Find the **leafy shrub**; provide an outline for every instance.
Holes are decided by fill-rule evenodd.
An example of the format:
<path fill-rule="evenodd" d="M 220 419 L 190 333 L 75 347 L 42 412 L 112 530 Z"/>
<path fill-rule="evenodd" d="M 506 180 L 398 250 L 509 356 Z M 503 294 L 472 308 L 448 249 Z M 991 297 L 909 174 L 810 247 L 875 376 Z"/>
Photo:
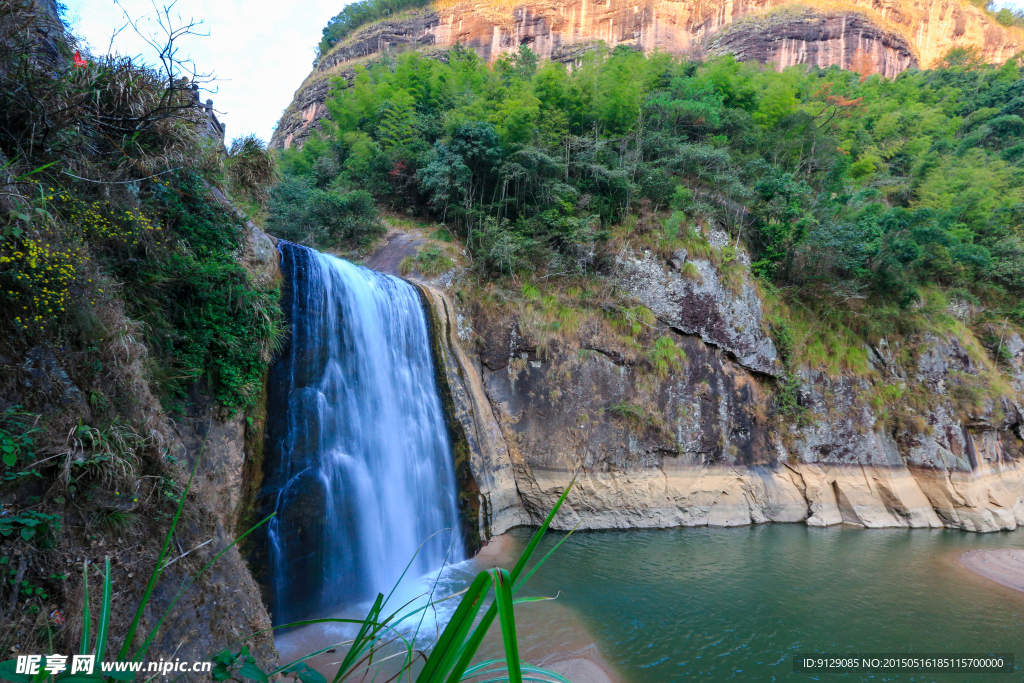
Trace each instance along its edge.
<path fill-rule="evenodd" d="M 1024 10 L 1018 9 L 1015 11 L 1007 7 L 1003 7 L 995 14 L 995 18 L 998 23 L 1007 27 L 1016 25 L 1020 26 L 1024 25 Z"/>
<path fill-rule="evenodd" d="M 440 274 L 453 268 L 455 264 L 438 246 L 432 245 L 419 250 L 415 256 L 405 258 L 400 265 L 400 271 L 404 275 L 416 269 L 425 276 L 432 277 Z"/>
<path fill-rule="evenodd" d="M 22 412 L 17 405 L 0 412 L 0 459 L 6 468 L 11 469 L 19 465 L 25 465 L 33 458 L 35 441 L 34 434 L 40 430 L 35 425 L 37 418 L 28 413 Z"/>
<path fill-rule="evenodd" d="M 166 391 L 181 396 L 188 385 L 205 378 L 216 399 L 224 406 L 246 408 L 256 400 L 266 364 L 283 338 L 283 319 L 279 305 L 279 290 L 258 288 L 249 273 L 236 261 L 235 254 L 243 245 L 243 229 L 238 220 L 209 199 L 200 177 L 186 173 L 179 178 L 181 190 L 161 186 L 156 189 L 154 199 L 164 213 L 170 238 L 160 251 L 145 258 L 113 264 L 125 283 L 129 311 L 148 323 L 150 347 L 165 368 L 157 377 Z"/>
<path fill-rule="evenodd" d="M 252 201 L 260 203 L 265 202 L 269 195 L 269 189 L 279 178 L 280 174 L 275 156 L 267 150 L 266 143 L 254 135 L 250 134 L 232 141 L 225 164 L 227 174 L 233 194 L 237 194 Z"/>
<path fill-rule="evenodd" d="M 11 515 L 0 517 L 0 536 L 7 537 L 17 532 L 20 537 L 26 541 L 34 540 L 46 542 L 47 537 L 60 529 L 60 516 L 28 510 L 15 515 Z"/>
<path fill-rule="evenodd" d="M 344 192 L 317 188 L 312 178 L 301 176 L 297 177 L 287 177 L 272 190 L 269 203 L 269 224 L 274 233 L 290 241 L 324 245 L 346 242 L 365 244 L 375 236 L 384 233 L 383 226 L 377 217 L 376 206 L 372 196 L 367 192 L 359 190 Z"/>

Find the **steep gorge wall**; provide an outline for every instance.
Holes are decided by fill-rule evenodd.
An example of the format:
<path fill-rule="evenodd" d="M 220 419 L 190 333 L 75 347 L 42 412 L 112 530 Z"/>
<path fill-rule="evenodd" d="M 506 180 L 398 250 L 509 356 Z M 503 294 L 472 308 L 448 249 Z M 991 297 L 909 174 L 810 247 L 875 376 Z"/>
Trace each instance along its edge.
<path fill-rule="evenodd" d="M 153 625 L 176 599 L 176 606 L 167 616 L 148 658 L 177 656 L 183 660 L 204 661 L 224 648 L 236 649 L 244 642 L 264 669 L 273 667 L 278 658 L 270 628 L 272 623 L 259 586 L 235 539 L 257 521 L 250 518 L 245 495 L 259 469 L 251 467 L 255 445 L 259 444 L 262 426 L 258 407 L 247 414 L 225 415 L 199 384 L 191 389 L 186 413 L 172 420 L 163 417 L 174 435 L 167 451 L 189 468 L 199 459 L 187 509 L 176 535 L 178 545 L 189 550 L 187 561 L 170 563 L 156 587 L 145 619 Z M 245 245 L 237 257 L 239 261 L 262 286 L 280 281 L 280 273 L 274 239 L 249 222 Z M 224 555 L 181 596 L 176 598 L 181 587 L 194 579 L 200 567 L 222 551 Z M 210 188 L 213 198 L 231 211 L 238 211 L 217 188 Z M 180 549 L 174 556 L 186 560 Z"/>
<path fill-rule="evenodd" d="M 447 379 L 461 397 L 456 417 L 474 437 L 472 471 L 479 485 L 481 537 L 486 538 L 514 525 L 539 522 L 577 470 L 578 480 L 555 526 L 597 529 L 801 522 L 817 527 L 847 522 L 868 527 L 948 527 L 974 531 L 1010 530 L 1024 523 L 1024 342 L 1016 334 L 1006 338 L 1013 362 L 1013 394 L 989 398 L 966 410 L 956 395 L 962 381 L 982 379 L 985 370 L 954 337 L 928 334 L 902 342 L 909 348 L 870 347 L 871 376 L 831 375 L 805 369 L 800 372 L 800 419 L 775 416 L 773 392 L 781 368 L 771 339 L 764 334 L 760 301 L 746 278 L 736 291 L 720 283 L 710 262 L 692 259 L 703 280 L 684 277 L 678 255 L 667 261 L 649 253 L 624 255 L 617 267 L 617 286 L 656 314 L 658 334 L 669 334 L 686 354 L 684 367 L 663 377 L 655 376 L 624 347 L 586 324 L 571 338 L 540 345 L 516 314 L 496 314 L 471 302 L 459 309 L 443 292 L 444 278 L 428 287 L 443 341 Z M 928 395 L 927 406 L 910 422 L 885 422 L 889 404 L 872 401 L 878 386 L 894 383 Z"/>
<path fill-rule="evenodd" d="M 193 464 L 200 458 L 167 562 L 142 618 L 142 633 L 148 633 L 171 607 L 146 658 L 152 662 L 160 658 L 205 661 L 224 648 L 237 648 L 244 638 L 261 665 L 269 668 L 277 659 L 268 614 L 248 566 L 237 547 L 231 547 L 244 513 L 245 465 L 248 460 L 246 415 L 225 416 L 200 385 L 193 386 L 185 413 L 172 419 L 162 408 L 145 365 L 146 347 L 134 338 L 136 328 L 115 329 L 116 353 L 104 370 L 124 378 L 127 389 L 118 399 L 127 409 L 113 424 L 134 425 L 147 439 L 141 454 L 148 474 L 133 481 L 129 496 L 92 485 L 62 512 L 66 520 L 52 544 L 24 553 L 26 563 L 67 572 L 64 595 L 50 597 L 67 622 L 63 628 L 44 634 L 60 653 L 77 640 L 84 599 L 79 577 L 83 559 L 98 567 L 109 557 L 115 589 L 112 599 L 111 648 L 117 648 L 143 594 L 176 504 L 174 497 L 183 490 Z M 71 472 L 84 461 L 85 453 L 71 437 L 84 427 L 109 421 L 109 414 L 87 398 L 96 395 L 75 370 L 75 356 L 38 344 L 22 356 L 0 352 L 0 378 L 4 378 L 2 407 L 19 404 L 40 415 L 47 432 L 37 442 L 40 462 L 59 458 Z M 238 260 L 259 279 L 275 279 L 276 259 L 268 259 L 269 238 L 253 226 Z M 55 486 L 49 494 L 41 477 L 7 489 L 3 502 L 5 507 L 37 506 L 43 497 L 52 498 L 64 490 Z M 98 613 L 95 574 L 90 580 L 93 619 Z M 118 515 L 129 522 L 112 528 L 100 522 Z M 23 629 L 8 642 L 25 642 Z M 200 575 L 200 569 L 220 554 L 219 559 Z"/>
<path fill-rule="evenodd" d="M 516 484 L 516 474 L 506 443 L 474 361 L 459 341 L 455 306 L 449 298 L 437 288 L 425 284 L 420 286 L 432 315 L 435 349 L 451 404 L 446 407 L 451 417 L 460 427 L 468 454 L 469 476 L 460 481 L 461 497 L 471 509 L 468 515 L 477 521 L 476 540 L 483 541 L 517 526 L 528 525 L 535 521 L 524 506 Z"/>
<path fill-rule="evenodd" d="M 570 61 L 599 41 L 611 46 L 627 44 L 646 51 L 660 50 L 672 53 L 735 53 L 739 59 L 774 63 L 781 68 L 801 63 L 851 68 L 857 59 L 867 57 L 877 72 L 890 77 L 911 66 L 931 67 L 952 47 L 976 47 L 989 62 L 1000 63 L 1024 49 L 1024 31 L 999 25 L 977 7 L 960 0 L 812 0 L 798 4 L 788 0 L 683 0 L 644 0 L 638 3 L 627 0 L 565 0 L 544 4 L 512 1 L 446 0 L 431 7 L 362 27 L 324 56 L 296 92 L 275 130 L 271 145 L 280 149 L 301 143 L 327 113 L 324 104 L 333 77 L 352 81 L 355 66 L 379 55 L 410 50 L 442 50 L 459 43 L 472 48 L 488 61 L 526 44 L 544 60 Z"/>
<path fill-rule="evenodd" d="M 917 54 L 907 39 L 898 31 L 886 31 L 862 14 L 841 13 L 819 14 L 811 12 L 779 12 L 763 18 L 754 17 L 736 22 L 712 38 L 708 43 L 708 51 L 715 53 L 732 53 L 740 60 L 775 64 L 781 69 L 799 64 L 810 64 L 825 68 L 835 65 L 850 69 L 858 66 L 858 61 L 868 60 L 875 72 L 891 79 L 909 67 L 921 65 Z"/>

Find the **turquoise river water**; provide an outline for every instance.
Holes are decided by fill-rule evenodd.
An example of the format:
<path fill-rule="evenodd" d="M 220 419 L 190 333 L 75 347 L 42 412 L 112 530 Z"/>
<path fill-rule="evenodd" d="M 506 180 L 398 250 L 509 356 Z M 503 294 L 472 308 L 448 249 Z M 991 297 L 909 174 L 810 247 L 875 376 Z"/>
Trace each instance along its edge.
<path fill-rule="evenodd" d="M 742 528 L 588 532 L 574 534 L 530 580 L 528 593 L 559 596 L 556 601 L 525 604 L 516 609 L 523 614 L 522 638 L 526 655 L 544 641 L 549 649 L 571 649 L 578 644 L 558 642 L 559 623 L 577 619 L 618 680 L 630 683 L 677 681 L 991 681 L 1022 681 L 1024 665 L 1024 595 L 975 576 L 959 565 L 958 556 L 969 549 L 1024 548 L 1024 531 L 985 535 L 942 530 L 868 530 L 846 527 L 823 529 L 774 524 Z M 792 655 L 807 651 L 847 653 L 898 652 L 912 653 L 1015 652 L 1018 673 L 951 674 L 889 673 L 793 673 Z M 540 557 L 562 536 L 550 534 L 534 557 Z M 532 533 L 526 529 L 510 532 L 520 548 Z"/>

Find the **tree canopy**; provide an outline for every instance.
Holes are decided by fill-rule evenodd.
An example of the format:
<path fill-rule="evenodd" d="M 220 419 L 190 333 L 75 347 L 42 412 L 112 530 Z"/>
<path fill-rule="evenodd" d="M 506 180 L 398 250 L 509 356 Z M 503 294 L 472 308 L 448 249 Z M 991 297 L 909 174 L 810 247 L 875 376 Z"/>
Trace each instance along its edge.
<path fill-rule="evenodd" d="M 657 52 L 647 55 L 624 46 L 587 52 L 571 70 L 557 61 L 542 64 L 526 46 L 489 66 L 470 50 L 456 46 L 442 60 L 409 53 L 361 69 L 350 87 L 340 80 L 327 104 L 331 116 L 321 135 L 282 155 L 285 171 L 312 189 L 340 195 L 363 190 L 393 208 L 430 215 L 457 228 L 482 271 L 494 275 L 528 270 L 600 267 L 580 254 L 592 253 L 619 225 L 654 226 L 661 239 L 670 239 L 670 225 L 716 224 L 750 249 L 755 274 L 777 286 L 809 291 L 829 286 L 908 306 L 922 285 L 955 288 L 1024 314 L 1018 302 L 1024 288 L 1024 80 L 1017 59 L 996 67 L 951 55 L 943 69 L 905 71 L 893 80 L 866 73 L 801 66 L 781 71 L 725 56 L 698 63 Z"/>

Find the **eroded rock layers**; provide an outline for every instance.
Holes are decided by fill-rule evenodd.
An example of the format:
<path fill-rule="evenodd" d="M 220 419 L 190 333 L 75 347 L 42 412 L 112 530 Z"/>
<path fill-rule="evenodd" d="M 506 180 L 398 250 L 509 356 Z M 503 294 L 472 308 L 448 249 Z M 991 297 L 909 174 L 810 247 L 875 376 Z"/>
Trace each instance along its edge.
<path fill-rule="evenodd" d="M 380 55 L 411 50 L 443 50 L 460 43 L 476 51 L 489 61 L 526 43 L 543 60 L 572 61 L 599 41 L 609 46 L 627 44 L 646 51 L 660 50 L 678 54 L 734 52 L 740 59 L 773 63 L 782 68 L 796 64 L 833 65 L 892 76 L 911 66 L 935 65 L 952 47 L 975 47 L 988 62 L 1001 63 L 1024 48 L 1024 33 L 996 24 L 983 10 L 961 0 L 887 0 L 846 0 L 842 2 L 792 4 L 791 0 L 730 0 L 726 2 L 647 0 L 638 3 L 626 0 L 562 0 L 552 3 L 519 2 L 501 3 L 466 0 L 442 3 L 361 28 L 322 57 L 283 114 L 271 143 L 281 149 L 303 142 L 327 113 L 324 105 L 332 78 L 353 79 L 355 66 Z"/>
<path fill-rule="evenodd" d="M 898 32 L 885 31 L 864 16 L 853 14 L 824 15 L 808 13 L 781 17 L 766 27 L 757 21 L 740 22 L 726 30 L 709 42 L 709 50 L 722 53 L 733 53 L 738 60 L 777 64 L 780 69 L 799 64 L 810 64 L 825 68 L 835 65 L 848 69 L 867 69 L 889 78 L 918 63 L 908 41 Z"/>
<path fill-rule="evenodd" d="M 467 433 L 481 536 L 486 538 L 522 523 L 539 523 L 577 471 L 578 479 L 555 526 L 591 529 L 742 525 L 767 522 L 801 522 L 818 527 L 847 522 L 868 527 L 948 527 L 974 531 L 1010 530 L 1024 523 L 1024 342 L 1015 334 L 1005 340 L 1012 357 L 1013 389 L 964 402 L 964 388 L 984 381 L 988 369 L 952 335 L 931 334 L 865 347 L 871 369 L 865 374 L 798 370 L 800 416 L 779 418 L 774 400 L 780 365 L 774 346 L 763 330 L 761 305 L 749 279 L 728 286 L 716 280 L 710 263 L 693 259 L 704 281 L 685 276 L 674 262 L 645 253 L 624 255 L 617 269 L 620 287 L 656 314 L 658 333 L 670 336 L 686 356 L 678 371 L 658 375 L 613 339 L 584 323 L 570 338 L 539 343 L 519 314 L 488 311 L 471 303 L 461 310 L 445 294 L 429 287 L 456 417 Z M 910 419 L 895 420 L 890 413 L 913 394 L 921 398 Z M 883 387 L 898 388 L 903 398 L 884 393 Z M 686 315 L 699 310 L 700 325 Z"/>

